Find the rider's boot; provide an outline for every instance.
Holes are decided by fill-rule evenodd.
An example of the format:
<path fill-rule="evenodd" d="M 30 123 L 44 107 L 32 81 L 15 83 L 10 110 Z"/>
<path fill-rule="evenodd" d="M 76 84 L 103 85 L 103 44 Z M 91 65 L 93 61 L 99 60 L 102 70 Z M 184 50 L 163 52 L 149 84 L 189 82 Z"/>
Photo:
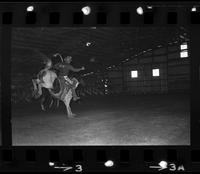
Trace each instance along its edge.
<path fill-rule="evenodd" d="M 72 92 L 73 100 L 76 101 L 80 99 L 80 97 L 78 97 L 74 88 L 72 88 Z"/>

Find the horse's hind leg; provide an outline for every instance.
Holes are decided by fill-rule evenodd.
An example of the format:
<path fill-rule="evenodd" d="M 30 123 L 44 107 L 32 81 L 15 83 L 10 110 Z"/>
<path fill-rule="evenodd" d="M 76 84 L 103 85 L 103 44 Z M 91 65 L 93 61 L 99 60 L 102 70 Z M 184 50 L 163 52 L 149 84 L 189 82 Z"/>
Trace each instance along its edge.
<path fill-rule="evenodd" d="M 49 108 L 51 108 L 53 103 L 54 103 L 54 101 L 52 97 L 51 100 L 51 104 L 50 102 Z"/>
<path fill-rule="evenodd" d="M 57 100 L 57 109 L 59 106 L 59 102 L 60 102 L 57 98 L 56 102 Z"/>
<path fill-rule="evenodd" d="M 43 96 L 40 103 L 41 107 L 43 111 L 47 111 L 46 110 L 44 106 L 45 97 Z"/>
<path fill-rule="evenodd" d="M 47 89 L 46 88 L 42 88 L 42 97 L 40 103 L 41 103 L 41 107 L 43 111 L 46 111 L 47 105 L 45 109 L 45 106 L 46 104 L 49 106 L 48 104 L 50 99 L 49 98 L 49 94 Z M 45 102 L 45 105 L 44 104 Z"/>

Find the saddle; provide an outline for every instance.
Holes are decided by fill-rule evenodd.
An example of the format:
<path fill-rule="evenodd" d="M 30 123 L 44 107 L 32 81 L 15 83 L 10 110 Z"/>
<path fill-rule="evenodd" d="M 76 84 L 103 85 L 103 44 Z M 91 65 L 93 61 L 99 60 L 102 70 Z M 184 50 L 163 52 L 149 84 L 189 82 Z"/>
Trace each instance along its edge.
<path fill-rule="evenodd" d="M 71 84 L 67 81 L 65 79 L 63 76 L 58 76 L 55 80 L 53 84 L 53 89 L 51 90 L 55 93 L 60 93 L 61 97 L 60 95 L 60 98 L 64 98 L 64 96 L 68 93 L 70 89 L 74 88 L 75 89 L 78 85 L 79 83 L 77 79 L 73 78 L 71 79 L 73 82 L 73 84 Z"/>
<path fill-rule="evenodd" d="M 65 84 L 71 88 L 76 88 L 79 82 L 78 81 L 76 78 L 70 78 L 70 79 L 72 82 L 72 84 L 66 80 L 62 75 L 62 78 L 64 78 Z"/>
<path fill-rule="evenodd" d="M 70 80 L 74 83 L 70 84 L 63 76 L 57 76 L 54 80 L 50 86 L 50 84 L 46 85 L 48 86 L 47 88 L 52 85 L 51 90 L 54 94 L 57 94 L 62 98 L 68 93 L 70 89 L 75 89 L 78 85 L 79 83 L 77 79 L 73 78 Z M 44 77 L 47 73 L 49 71 L 42 70 L 38 73 L 37 78 L 38 76 L 38 82 L 36 83 L 45 83 L 43 77 L 44 79 Z"/>

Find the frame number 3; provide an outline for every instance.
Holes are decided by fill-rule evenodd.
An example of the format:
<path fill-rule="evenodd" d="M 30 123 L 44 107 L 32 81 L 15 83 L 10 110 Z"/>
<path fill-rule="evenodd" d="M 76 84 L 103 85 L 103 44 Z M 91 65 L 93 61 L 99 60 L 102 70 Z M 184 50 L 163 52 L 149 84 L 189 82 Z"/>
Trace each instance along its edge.
<path fill-rule="evenodd" d="M 76 166 L 75 172 L 82 172 L 83 170 L 82 165 L 76 165 L 75 168 Z"/>

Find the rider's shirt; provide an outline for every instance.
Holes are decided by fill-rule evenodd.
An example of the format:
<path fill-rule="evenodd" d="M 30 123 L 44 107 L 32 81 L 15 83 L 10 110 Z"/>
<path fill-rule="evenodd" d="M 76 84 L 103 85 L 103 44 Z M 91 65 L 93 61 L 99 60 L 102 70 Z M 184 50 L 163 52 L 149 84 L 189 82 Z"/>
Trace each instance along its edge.
<path fill-rule="evenodd" d="M 68 76 L 69 75 L 69 71 L 73 68 L 72 67 L 70 64 L 62 63 L 63 64 L 58 64 L 59 69 L 60 71 L 60 75 L 63 76 Z"/>

